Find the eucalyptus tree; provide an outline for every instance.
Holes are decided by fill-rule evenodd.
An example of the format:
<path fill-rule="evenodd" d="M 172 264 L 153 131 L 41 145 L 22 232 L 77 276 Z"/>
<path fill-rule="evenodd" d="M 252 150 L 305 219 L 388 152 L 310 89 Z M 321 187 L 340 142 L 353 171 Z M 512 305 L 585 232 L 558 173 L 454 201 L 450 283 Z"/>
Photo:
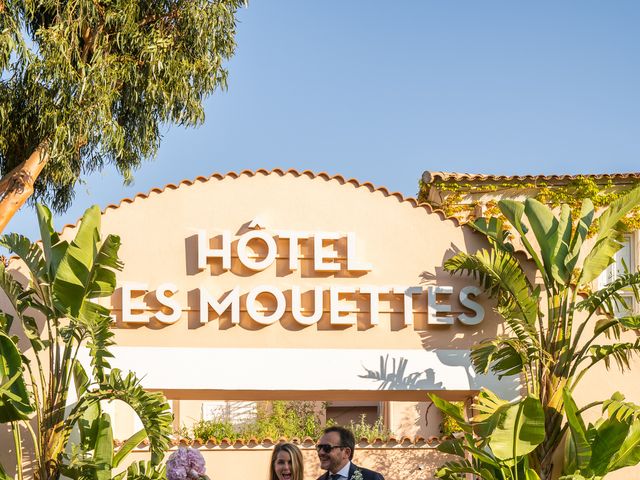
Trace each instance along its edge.
<path fill-rule="evenodd" d="M 625 293 L 633 292 L 638 299 L 640 272 L 626 272 L 601 289 L 593 289 L 593 283 L 615 259 L 624 230 L 621 220 L 640 204 L 640 188 L 635 188 L 612 203 L 597 216 L 590 199 L 584 201 L 578 213 L 563 204 L 556 215 L 548 206 L 532 198 L 523 201 L 501 200 L 498 205 L 506 223 L 499 217 L 475 220 L 473 227 L 488 238 L 491 247 L 472 253 L 460 252 L 445 262 L 444 268 L 453 274 L 470 275 L 478 280 L 490 297 L 496 299 L 496 310 L 505 321 L 506 333 L 477 343 L 472 349 L 471 358 L 476 371 L 484 373 L 491 371 L 499 376 L 520 375 L 527 398 L 535 398 L 542 405 L 544 436 L 531 452 L 518 452 L 527 456 L 526 466 L 546 480 L 552 476 L 554 455 L 568 433 L 568 443 L 585 454 L 579 472 L 590 472 L 586 445 L 597 437 L 597 427 L 587 428 L 573 407 L 572 394 L 586 374 L 596 365 L 615 363 L 621 369 L 629 368 L 632 355 L 640 353 L 640 338 L 630 341 L 622 341 L 622 332 L 640 328 L 640 316 L 631 313 L 619 314 L 626 310 Z M 621 445 L 627 433 L 631 438 L 626 444 L 631 457 L 624 460 L 635 465 L 640 459 L 640 424 L 635 413 L 624 417 L 628 427 L 620 426 L 616 439 L 606 438 L 610 445 Z M 495 401 L 495 410 L 485 417 L 504 421 L 504 415 L 491 416 L 496 412 L 512 408 Z M 565 474 L 575 474 L 570 464 L 565 464 Z M 639 408 L 629 404 L 625 411 L 637 412 Z M 618 462 L 611 465 L 619 469 L 623 462 Z M 475 434 L 488 434 L 481 428 Z M 567 416 L 567 403 L 572 414 Z M 515 235 L 519 243 L 511 242 Z M 445 401 L 441 406 L 449 409 Z M 603 403 L 597 402 L 583 408 Z M 619 400 L 615 395 L 610 401 Z"/>
<path fill-rule="evenodd" d="M 121 463 L 126 455 L 145 438 L 149 437 L 152 465 L 158 465 L 168 447 L 172 426 L 172 415 L 163 394 L 146 392 L 134 374 L 112 369 L 109 363 L 113 335 L 109 309 L 96 300 L 113 294 L 116 284 L 116 272 L 123 267 L 117 255 L 121 239 L 113 235 L 100 238 L 100 210 L 94 206 L 85 212 L 73 240 L 67 241 L 56 233 L 51 222 L 51 212 L 39 204 L 37 210 L 42 240 L 36 243 L 16 233 L 0 237 L 0 244 L 19 257 L 23 266 L 18 275 L 0 263 L 0 285 L 9 303 L 0 314 L 0 423 L 10 424 L 13 432 L 18 479 L 23 479 L 23 432 L 27 432 L 33 444 L 29 457 L 34 459 L 31 470 L 36 480 L 57 479 L 62 474 L 71 478 L 111 479 L 111 469 Z M 142 421 L 143 429 L 136 433 L 114 454 L 110 416 L 100 408 L 100 401 L 119 400 L 129 404 Z M 0 464 L 0 480 L 11 479 Z M 78 428 L 79 440 L 72 438 L 71 431 Z M 88 362 L 81 362 L 83 349 Z"/>
<path fill-rule="evenodd" d="M 0 0 L 0 175 L 0 233 L 15 213 L 32 194 L 57 210 L 66 209 L 73 197 L 74 187 L 82 175 L 112 164 L 127 182 L 143 160 L 155 156 L 161 139 L 161 128 L 164 124 L 197 125 L 204 120 L 203 100 L 217 89 L 226 87 L 227 73 L 223 63 L 234 54 L 237 11 L 243 0 L 64 0 Z"/>

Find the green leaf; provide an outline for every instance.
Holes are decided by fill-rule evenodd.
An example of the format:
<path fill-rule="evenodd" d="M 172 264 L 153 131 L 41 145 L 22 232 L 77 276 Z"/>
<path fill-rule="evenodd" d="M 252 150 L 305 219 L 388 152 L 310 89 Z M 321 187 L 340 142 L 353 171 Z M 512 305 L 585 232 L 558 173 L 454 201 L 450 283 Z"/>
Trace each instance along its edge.
<path fill-rule="evenodd" d="M 615 392 L 610 399 L 604 401 L 602 408 L 604 414 L 605 410 L 610 418 L 614 418 L 620 421 L 626 421 L 631 422 L 640 419 L 640 406 L 631 402 L 625 402 L 625 397 L 619 392 Z"/>
<path fill-rule="evenodd" d="M 571 242 L 572 230 L 572 218 L 570 206 L 562 203 L 560 216 L 558 220 L 558 239 L 552 251 L 552 273 L 555 280 L 561 285 L 566 286 L 571 278 L 572 270 L 567 268 L 567 257 L 569 253 L 569 243 Z"/>
<path fill-rule="evenodd" d="M 0 331 L 0 423 L 5 423 L 20 420 L 26 420 L 34 410 L 28 393 L 26 384 L 23 378 L 23 367 L 22 358 L 16 345 L 12 339 L 4 333 Z"/>
<path fill-rule="evenodd" d="M 484 480 L 502 480 L 504 477 L 496 475 L 495 471 L 482 466 L 476 467 L 466 460 L 465 461 L 455 462 L 447 462 L 434 473 L 437 478 L 441 478 L 445 480 L 457 480 L 461 478 L 465 478 L 465 474 L 470 474 L 475 475 Z"/>
<path fill-rule="evenodd" d="M 120 400 L 130 405 L 141 420 L 150 442 L 151 460 L 154 465 L 159 464 L 164 457 L 164 453 L 169 446 L 169 437 L 172 432 L 173 417 L 165 397 L 160 392 L 148 392 L 143 389 L 134 373 L 130 372 L 124 377 L 119 369 L 114 369 L 103 377 L 99 390 L 87 392 L 84 396 L 86 404 L 103 400 Z M 63 426 L 64 434 L 67 439 L 73 427 L 82 416 L 84 410 L 80 409 L 66 419 Z"/>
<path fill-rule="evenodd" d="M 635 330 L 640 329 L 640 315 L 634 315 L 636 316 L 631 316 L 619 317 L 618 320 L 621 325 L 628 329 Z"/>
<path fill-rule="evenodd" d="M 0 464 L 0 480 L 14 480 L 14 478 L 8 475 L 5 471 L 2 466 L 2 464 Z"/>
<path fill-rule="evenodd" d="M 19 314 L 23 311 L 26 306 L 22 298 L 24 293 L 24 289 L 20 283 L 16 281 L 10 273 L 6 269 L 3 262 L 0 262 L 0 288 L 3 290 L 15 311 Z"/>
<path fill-rule="evenodd" d="M 576 468 L 582 471 L 589 465 L 592 455 L 590 442 L 587 437 L 587 430 L 582 418 L 574 401 L 568 389 L 564 388 L 563 393 L 565 411 L 571 434 L 568 440 L 574 445 L 573 452 L 576 455 L 571 460 L 576 462 Z"/>
<path fill-rule="evenodd" d="M 512 252 L 514 251 L 513 245 L 509 241 L 509 231 L 504 228 L 504 224 L 499 218 L 495 217 L 488 219 L 481 217 L 470 224 L 473 228 L 493 241 L 496 246 L 505 250 Z"/>
<path fill-rule="evenodd" d="M 579 284 L 585 284 L 589 283 L 599 276 L 614 260 L 613 256 L 622 246 L 619 241 L 623 228 L 620 222 L 628 213 L 640 204 L 640 186 L 635 188 L 622 197 L 619 198 L 610 204 L 608 208 L 602 213 L 598 219 L 598 231 L 596 239 L 596 243 L 585 259 L 579 281 Z"/>
<path fill-rule="evenodd" d="M 150 462 L 146 461 L 133 462 L 124 472 L 114 477 L 114 480 L 166 480 L 166 468 L 164 464 L 155 466 Z"/>
<path fill-rule="evenodd" d="M 96 480 L 111 480 L 111 468 L 113 464 L 113 437 L 110 418 L 108 414 L 102 413 L 99 420 L 97 437 L 95 442 L 94 459 L 97 466 L 96 471 Z"/>
<path fill-rule="evenodd" d="M 99 432 L 99 425 L 101 413 L 101 408 L 99 402 L 91 402 L 85 409 L 78 423 L 81 444 L 87 451 L 95 449 L 95 442 Z M 88 392 L 89 380 L 84 368 L 78 360 L 74 360 L 72 370 L 74 382 L 77 398 L 82 398 Z"/>
<path fill-rule="evenodd" d="M 540 480 L 540 478 L 538 474 L 534 469 L 530 468 L 525 468 L 524 472 L 525 476 L 524 480 Z"/>
<path fill-rule="evenodd" d="M 514 338 L 502 335 L 497 338 L 492 340 L 486 340 L 472 346 L 471 353 L 471 359 L 475 370 L 480 373 L 486 373 L 490 370 L 496 373 L 500 379 L 506 376 L 518 375 L 522 372 L 524 368 L 532 359 L 537 357 L 537 352 L 535 346 L 528 338 L 524 341 Z"/>
<path fill-rule="evenodd" d="M 573 271 L 578 261 L 582 247 L 587 236 L 594 217 L 595 211 L 592 201 L 588 198 L 583 200 L 581 210 L 574 234 L 571 240 L 569 251 L 565 260 L 565 264 L 569 272 Z"/>
<path fill-rule="evenodd" d="M 608 471 L 608 467 L 615 455 L 621 448 L 626 438 L 629 431 L 629 424 L 615 420 L 607 419 L 600 424 L 597 429 L 597 434 L 592 447 L 592 456 L 589 468 L 597 475 L 605 475 Z"/>
<path fill-rule="evenodd" d="M 495 249 L 489 251 L 482 249 L 471 255 L 464 252 L 460 252 L 444 262 L 444 269 L 450 273 L 469 274 L 478 281 L 490 297 L 498 299 L 498 306 L 504 310 L 509 316 L 524 320 L 532 326 L 534 325 L 538 314 L 538 295 L 525 274 L 517 258 L 511 253 L 503 250 Z"/>
<path fill-rule="evenodd" d="M 460 426 L 465 432 L 470 433 L 472 432 L 471 426 L 468 423 L 465 418 L 461 407 L 453 403 L 447 401 L 441 398 L 434 394 L 429 393 L 430 400 L 434 403 L 436 407 L 444 413 L 452 417 Z"/>
<path fill-rule="evenodd" d="M 32 243 L 27 237 L 15 233 L 11 233 L 0 237 L 0 244 L 15 254 L 22 260 L 29 270 L 31 275 L 32 281 L 40 283 L 47 278 L 46 264 L 43 258 L 41 249 L 36 243 Z"/>
<path fill-rule="evenodd" d="M 589 349 L 590 357 L 593 365 L 594 364 L 600 361 L 604 361 L 606 367 L 609 368 L 612 359 L 616 362 L 617 366 L 622 370 L 630 368 L 630 361 L 633 354 L 638 355 L 640 352 L 640 338 L 633 343 L 629 342 L 600 345 L 592 345 Z"/>
<path fill-rule="evenodd" d="M 640 204 L 640 185 L 623 196 L 613 201 L 606 210 L 602 213 L 598 219 L 599 225 L 597 238 L 599 239 L 609 236 L 612 230 L 618 230 L 619 223 L 629 212 Z"/>
<path fill-rule="evenodd" d="M 562 240 L 559 230 L 559 222 L 553 214 L 550 208 L 533 198 L 526 198 L 524 205 L 524 211 L 537 241 L 540 252 L 545 273 L 549 280 L 554 279 L 560 284 L 564 284 L 561 277 L 553 274 L 557 266 L 554 254 L 559 248 L 558 245 Z M 564 258 L 562 258 L 562 265 L 564 269 Z"/>
<path fill-rule="evenodd" d="M 582 271 L 578 281 L 578 285 L 586 285 L 594 280 L 610 265 L 615 262 L 614 254 L 623 247 L 619 240 L 619 236 L 612 234 L 597 241 L 592 249 L 588 254 L 583 262 Z"/>
<path fill-rule="evenodd" d="M 538 249 L 534 248 L 527 237 L 528 228 L 522 223 L 522 219 L 525 208 L 525 203 L 507 199 L 498 201 L 499 209 L 509 222 L 516 230 L 519 234 L 520 238 L 528 253 L 537 265 L 539 271 L 544 275 L 544 267 L 539 255 Z"/>
<path fill-rule="evenodd" d="M 120 447 L 115 455 L 113 459 L 113 467 L 117 468 L 130 452 L 135 448 L 143 441 L 147 438 L 146 430 L 141 429 L 126 440 Z"/>
<path fill-rule="evenodd" d="M 50 278 L 54 278 L 60 261 L 64 255 L 68 246 L 67 241 L 61 241 L 53 226 L 52 215 L 49 209 L 44 205 L 37 203 L 36 208 L 37 215 L 44 255 L 47 268 Z"/>
<path fill-rule="evenodd" d="M 619 449 L 614 454 L 609 463 L 607 470 L 611 471 L 630 466 L 634 466 L 640 463 L 640 420 L 637 419 L 632 423 L 627 435 Z"/>
<path fill-rule="evenodd" d="M 613 314 L 614 307 L 617 294 L 621 292 L 635 289 L 640 283 L 640 271 L 633 273 L 624 273 L 620 275 L 613 281 L 602 288 L 590 294 L 575 307 L 579 310 L 586 310 L 591 314 L 607 306 L 608 313 Z M 632 325 L 628 328 L 633 328 L 633 324 L 638 321 L 636 317 L 628 317 Z"/>
<path fill-rule="evenodd" d="M 463 447 L 461 441 L 455 439 L 449 440 L 444 441 L 437 445 L 436 449 L 444 453 L 455 455 L 461 457 L 465 458 L 465 452 Z"/>
<path fill-rule="evenodd" d="M 85 211 L 75 238 L 70 244 L 60 262 L 52 287 L 57 306 L 62 310 L 77 318 L 81 307 L 87 296 L 91 279 L 91 273 L 95 263 L 98 250 L 100 218 L 100 210 L 94 206 Z"/>
<path fill-rule="evenodd" d="M 540 400 L 531 396 L 529 396 L 511 406 L 501 413 L 499 422 L 491 435 L 489 444 L 493 452 L 497 457 L 505 460 L 516 459 L 533 451 L 537 446 L 543 442 L 545 437 L 544 414 Z"/>

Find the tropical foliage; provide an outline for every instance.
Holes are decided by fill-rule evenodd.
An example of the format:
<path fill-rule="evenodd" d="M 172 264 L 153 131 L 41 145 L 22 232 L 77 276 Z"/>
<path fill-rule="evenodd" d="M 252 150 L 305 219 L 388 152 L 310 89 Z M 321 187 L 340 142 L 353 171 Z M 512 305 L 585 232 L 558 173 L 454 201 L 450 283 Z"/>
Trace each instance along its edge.
<path fill-rule="evenodd" d="M 511 480 L 515 479 L 532 480 L 539 480 L 535 470 L 529 463 L 527 456 L 544 441 L 544 416 L 539 399 L 530 396 L 513 403 L 500 399 L 490 391 L 484 390 L 479 394 L 474 407 L 479 413 L 470 421 L 465 417 L 464 406 L 457 402 L 447 402 L 434 395 L 430 395 L 433 402 L 441 411 L 455 419 L 462 432 L 439 445 L 438 450 L 458 456 L 463 460 L 448 462 L 437 470 L 436 477 L 448 480 L 456 480 L 468 474 L 474 474 L 485 480 Z"/>
<path fill-rule="evenodd" d="M 117 1 L 77 0 L 61 2 L 56 0 L 1 0 L 0 5 L 0 183 L 0 233 L 14 213 L 32 193 L 58 210 L 66 208 L 72 199 L 75 187 L 81 176 L 111 164 L 128 181 L 141 162 L 154 156 L 160 144 L 163 125 L 174 123 L 183 126 L 199 125 L 204 119 L 203 101 L 216 90 L 227 86 L 227 73 L 224 63 L 235 51 L 236 11 L 243 2 L 239 0 L 171 0 Z"/>
<path fill-rule="evenodd" d="M 592 201 L 585 199 L 577 216 L 567 204 L 561 205 L 557 215 L 548 207 L 532 197 L 524 201 L 503 200 L 498 203 L 502 217 L 477 220 L 472 226 L 487 237 L 491 248 L 472 253 L 460 252 L 445 262 L 445 269 L 454 274 L 467 274 L 477 279 L 496 303 L 496 310 L 505 321 L 506 333 L 479 343 L 472 348 L 471 358 L 477 372 L 493 372 L 499 376 L 520 375 L 527 397 L 507 408 L 515 408 L 523 402 L 540 401 L 544 436 L 531 452 L 518 451 L 523 466 L 534 471 L 543 479 L 551 478 L 555 454 L 569 429 L 569 444 L 586 451 L 585 438 L 592 447 L 596 438 L 606 438 L 610 429 L 600 430 L 601 422 L 592 428 L 575 428 L 578 410 L 570 407 L 572 394 L 587 372 L 597 365 L 614 363 L 621 369 L 628 368 L 631 357 L 640 351 L 640 339 L 622 341 L 623 331 L 640 328 L 640 316 L 631 314 L 615 315 L 627 307 L 623 293 L 633 292 L 637 299 L 640 272 L 627 272 L 603 288 L 593 291 L 592 283 L 614 260 L 624 231 L 623 218 L 640 204 L 640 188 L 636 188 L 613 202 L 597 217 Z M 635 464 L 640 458 L 638 425 L 627 418 L 629 440 L 626 444 L 634 453 L 629 457 Z M 480 421 L 478 434 L 494 438 L 486 444 L 497 458 L 495 431 L 485 429 Z M 491 420 L 506 405 L 494 400 L 495 409 L 485 412 Z M 599 460 L 598 469 L 588 470 L 600 475 L 607 470 Z M 574 474 L 571 464 L 565 464 L 565 474 Z M 518 248 L 525 249 L 527 256 L 517 253 Z M 601 420 L 610 425 L 620 420 Z M 502 457 L 514 463 L 516 457 Z M 576 413 L 575 419 L 570 416 L 570 410 Z M 587 468 L 583 461 L 578 469 Z"/>
<path fill-rule="evenodd" d="M 111 479 L 111 469 L 120 464 L 128 452 L 147 436 L 150 440 L 152 465 L 159 464 L 168 445 L 172 419 L 167 402 L 161 394 L 145 392 L 133 373 L 126 374 L 110 367 L 112 337 L 110 311 L 95 300 L 113 294 L 116 282 L 115 272 L 123 267 L 117 255 L 120 244 L 118 236 L 100 237 L 100 213 L 97 207 L 89 208 L 83 216 L 74 239 L 70 242 L 60 238 L 52 227 L 50 210 L 38 204 L 37 211 L 42 240 L 37 244 L 18 234 L 3 235 L 0 243 L 21 259 L 30 278 L 20 279 L 20 273 L 10 272 L 0 263 L 0 286 L 9 300 L 13 311 L 0 313 L 0 422 L 11 423 L 14 434 L 18 479 L 22 478 L 22 431 L 28 432 L 34 444 L 35 463 L 32 467 L 35 479 L 56 479 L 62 474 L 74 478 Z M 110 417 L 100 408 L 100 401 L 118 400 L 128 403 L 141 419 L 144 429 L 131 437 L 118 452 L 114 453 Z M 79 430 L 79 441 L 70 440 L 73 428 Z M 79 362 L 84 351 L 89 365 Z M 91 365 L 90 375 L 84 368 Z M 0 477 L 9 478 L 0 471 Z"/>
<path fill-rule="evenodd" d="M 629 466 L 637 465 L 640 461 L 640 408 L 636 405 L 624 401 L 624 396 L 617 392 L 608 400 L 603 403 L 602 413 L 607 415 L 594 424 L 586 424 L 580 411 L 566 389 L 564 393 L 565 409 L 569 430 L 569 438 L 567 439 L 564 458 L 564 471 L 570 473 L 562 477 L 561 480 L 600 480 L 608 473 Z"/>

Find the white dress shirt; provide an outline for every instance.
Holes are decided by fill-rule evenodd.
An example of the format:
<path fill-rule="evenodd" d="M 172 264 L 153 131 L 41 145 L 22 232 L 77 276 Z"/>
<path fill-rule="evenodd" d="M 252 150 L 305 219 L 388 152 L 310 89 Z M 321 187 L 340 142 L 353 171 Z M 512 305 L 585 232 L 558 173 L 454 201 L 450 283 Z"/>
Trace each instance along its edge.
<path fill-rule="evenodd" d="M 337 477 L 341 480 L 344 479 L 348 480 L 349 476 L 349 472 L 351 464 L 350 460 L 344 467 L 334 474 L 329 473 L 331 474 L 329 475 L 340 475 L 340 477 Z"/>

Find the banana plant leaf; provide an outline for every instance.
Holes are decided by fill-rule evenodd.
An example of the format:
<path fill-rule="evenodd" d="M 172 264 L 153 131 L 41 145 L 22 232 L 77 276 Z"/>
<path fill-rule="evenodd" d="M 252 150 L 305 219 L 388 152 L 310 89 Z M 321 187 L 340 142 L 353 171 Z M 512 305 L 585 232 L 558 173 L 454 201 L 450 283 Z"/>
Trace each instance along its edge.
<path fill-rule="evenodd" d="M 0 465 L 0 480 L 14 480 L 13 477 L 9 476 L 3 468 L 1 464 Z"/>
<path fill-rule="evenodd" d="M 140 444 L 148 436 L 144 428 L 135 433 L 124 442 L 113 457 L 113 467 L 117 468 L 130 452 Z"/>
<path fill-rule="evenodd" d="M 96 480 L 110 480 L 112 476 L 113 456 L 113 436 L 110 417 L 107 413 L 102 413 L 99 420 L 97 434 L 95 441 L 94 459 L 96 463 Z"/>
<path fill-rule="evenodd" d="M 501 414 L 500 419 L 489 440 L 489 444 L 494 454 L 500 459 L 516 459 L 531 452 L 544 441 L 545 436 L 544 423 L 544 414 L 541 403 L 537 398 L 529 396 L 512 405 Z"/>
<path fill-rule="evenodd" d="M 34 408 L 31 402 L 23 376 L 23 369 L 22 358 L 12 338 L 0 331 L 0 423 L 4 423 L 14 421 L 28 419 Z"/>

